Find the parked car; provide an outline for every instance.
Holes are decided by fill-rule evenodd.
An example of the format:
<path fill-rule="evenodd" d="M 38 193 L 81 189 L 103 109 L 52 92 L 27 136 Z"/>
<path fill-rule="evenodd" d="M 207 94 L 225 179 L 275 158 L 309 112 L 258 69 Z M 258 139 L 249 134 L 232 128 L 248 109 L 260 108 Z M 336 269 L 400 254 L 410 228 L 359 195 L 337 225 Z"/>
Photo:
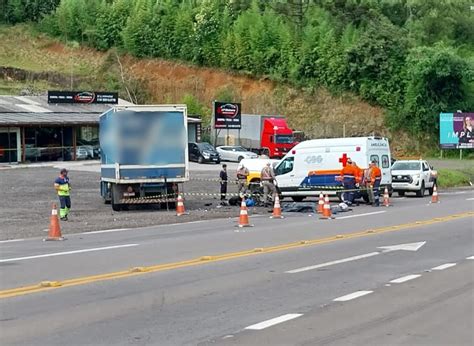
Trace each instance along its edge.
<path fill-rule="evenodd" d="M 89 141 L 85 140 L 77 140 L 77 148 L 81 148 L 87 151 L 87 158 L 93 159 L 101 157 L 100 156 L 100 148 L 99 139 L 93 139 Z M 84 150 L 81 150 L 81 156 L 83 151 Z M 76 155 L 78 155 L 78 152 L 76 152 Z"/>
<path fill-rule="evenodd" d="M 216 148 L 216 149 L 219 154 L 222 161 L 230 161 L 239 162 L 243 159 L 253 159 L 258 157 L 259 156 L 255 153 L 251 152 L 241 146 L 220 146 Z"/>
<path fill-rule="evenodd" d="M 392 179 L 392 185 L 393 191 L 397 192 L 399 196 L 404 196 L 406 192 L 415 192 L 418 197 L 422 197 L 425 195 L 425 191 L 427 188 L 431 196 L 433 192 L 433 189 L 437 182 L 437 173 L 427 161 L 421 160 L 398 160 L 393 165 L 391 169 Z"/>
<path fill-rule="evenodd" d="M 206 142 L 200 143 L 188 143 L 188 153 L 190 161 L 195 161 L 199 163 L 209 162 L 213 162 L 219 164 L 221 160 L 219 155 L 215 148 L 210 144 Z"/>

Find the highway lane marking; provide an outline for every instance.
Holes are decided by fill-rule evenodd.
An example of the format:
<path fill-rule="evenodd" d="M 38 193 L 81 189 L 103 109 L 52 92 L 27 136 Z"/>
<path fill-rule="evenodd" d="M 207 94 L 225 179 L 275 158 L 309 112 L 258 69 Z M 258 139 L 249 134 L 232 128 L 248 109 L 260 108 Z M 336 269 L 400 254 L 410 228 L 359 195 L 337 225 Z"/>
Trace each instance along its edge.
<path fill-rule="evenodd" d="M 109 233 L 116 232 L 120 232 L 129 230 L 129 228 L 123 228 L 119 229 L 114 229 L 102 230 L 96 231 L 86 232 L 78 233 L 82 235 L 96 234 Z"/>
<path fill-rule="evenodd" d="M 474 256 L 469 256 L 471 257 L 467 257 L 466 259 L 474 260 Z"/>
<path fill-rule="evenodd" d="M 474 198 L 467 198 L 469 199 L 465 199 L 468 201 L 474 201 Z"/>
<path fill-rule="evenodd" d="M 243 329 L 248 330 L 262 330 L 269 327 L 288 321 L 302 316 L 304 314 L 298 314 L 294 313 L 292 314 L 288 314 L 284 315 L 268 320 L 249 326 Z"/>
<path fill-rule="evenodd" d="M 442 270 L 456 266 L 456 263 L 447 263 L 433 268 L 430 270 Z"/>
<path fill-rule="evenodd" d="M 347 216 L 339 217 L 336 218 L 337 220 L 353 218 L 358 217 L 366 216 L 370 215 L 374 215 L 384 213 L 386 213 L 386 211 L 376 211 L 378 212 L 373 212 L 361 214 Z"/>
<path fill-rule="evenodd" d="M 104 247 L 87 249 L 77 250 L 62 252 L 37 255 L 22 257 L 2 259 L 0 259 L 0 263 L 20 261 L 25 260 L 41 258 L 60 256 L 74 254 L 91 252 L 98 251 L 108 250 L 122 248 L 137 246 L 140 244 L 123 244 L 125 245 L 120 245 Z"/>
<path fill-rule="evenodd" d="M 371 252 L 373 253 L 369 253 L 361 255 L 351 257 L 339 260 L 337 260 L 320 264 L 311 266 L 304 267 L 292 270 L 286 271 L 285 273 L 293 274 L 311 270 L 317 269 L 334 265 L 347 262 L 354 261 L 361 259 L 367 258 L 378 255 L 381 253 L 379 252 Z"/>
<path fill-rule="evenodd" d="M 370 294 L 374 292 L 372 291 L 356 291 L 356 292 L 333 299 L 333 301 L 340 301 L 342 302 L 351 300 Z"/>
<path fill-rule="evenodd" d="M 379 246 L 378 248 L 382 249 L 382 251 L 369 253 L 360 255 L 338 260 L 333 261 L 320 264 L 296 269 L 284 272 L 291 274 L 303 272 L 333 265 L 357 260 L 375 256 L 381 254 L 389 252 L 398 251 L 416 251 L 422 247 L 427 242 L 425 241 L 421 242 L 411 243 L 386 246 Z"/>
<path fill-rule="evenodd" d="M 391 280 L 390 283 L 402 283 L 418 278 L 422 276 L 418 274 L 412 274 L 414 275 L 409 275 L 402 277 L 401 277 L 397 279 Z"/>
<path fill-rule="evenodd" d="M 23 241 L 26 239 L 13 239 L 9 240 L 6 240 L 0 241 L 0 244 L 8 243 L 17 242 Z"/>
<path fill-rule="evenodd" d="M 243 251 L 212 256 L 203 256 L 178 262 L 174 262 L 142 267 L 131 268 L 120 271 L 107 273 L 64 280 L 54 287 L 45 287 L 40 284 L 33 284 L 32 285 L 0 290 L 0 299 L 24 295 L 38 292 L 49 291 L 60 288 L 75 286 L 93 283 L 101 281 L 132 277 L 138 275 L 206 264 L 214 262 L 278 252 L 339 241 L 381 234 L 391 232 L 414 229 L 425 226 L 447 222 L 462 218 L 470 217 L 474 216 L 474 212 L 466 212 L 462 213 L 447 215 L 447 216 L 384 227 L 365 230 L 341 235 L 337 235 L 309 240 L 304 240 L 268 247 L 261 247 Z"/>

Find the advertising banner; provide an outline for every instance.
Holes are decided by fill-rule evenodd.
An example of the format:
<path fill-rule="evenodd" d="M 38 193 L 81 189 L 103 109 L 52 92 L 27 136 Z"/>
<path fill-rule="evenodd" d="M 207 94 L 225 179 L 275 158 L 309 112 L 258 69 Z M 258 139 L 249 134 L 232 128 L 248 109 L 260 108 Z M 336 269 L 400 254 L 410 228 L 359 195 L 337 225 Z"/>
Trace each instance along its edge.
<path fill-rule="evenodd" d="M 76 91 L 48 91 L 48 103 L 52 103 L 85 104 L 118 104 L 118 92 L 98 92 Z"/>
<path fill-rule="evenodd" d="M 474 113 L 440 113 L 440 147 L 443 149 L 460 149 L 467 148 L 471 149 L 474 148 Z"/>
<path fill-rule="evenodd" d="M 219 102 L 215 101 L 213 109 L 214 113 L 214 129 L 241 129 L 241 103 L 229 103 Z"/>

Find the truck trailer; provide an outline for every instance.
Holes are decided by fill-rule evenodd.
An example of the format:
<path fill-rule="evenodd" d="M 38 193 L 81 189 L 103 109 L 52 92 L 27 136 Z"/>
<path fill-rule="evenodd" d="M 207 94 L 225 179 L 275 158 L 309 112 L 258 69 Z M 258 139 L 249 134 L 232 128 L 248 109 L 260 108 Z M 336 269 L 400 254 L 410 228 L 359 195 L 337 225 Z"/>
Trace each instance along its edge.
<path fill-rule="evenodd" d="M 189 180 L 189 171 L 187 137 L 187 109 L 185 105 L 149 105 L 145 106 L 115 106 L 100 116 L 99 135 L 101 151 L 101 195 L 106 203 L 111 203 L 112 209 L 116 211 L 127 208 L 130 204 L 147 204 L 154 203 L 164 205 L 174 204 L 181 184 Z"/>
<path fill-rule="evenodd" d="M 221 129 L 216 131 L 214 140 L 215 146 L 228 145 L 240 145 L 260 155 L 264 154 L 272 158 L 281 158 L 290 151 L 292 147 L 296 144 L 293 137 L 293 131 L 288 126 L 284 116 L 270 115 L 242 114 L 240 130 L 234 129 Z"/>

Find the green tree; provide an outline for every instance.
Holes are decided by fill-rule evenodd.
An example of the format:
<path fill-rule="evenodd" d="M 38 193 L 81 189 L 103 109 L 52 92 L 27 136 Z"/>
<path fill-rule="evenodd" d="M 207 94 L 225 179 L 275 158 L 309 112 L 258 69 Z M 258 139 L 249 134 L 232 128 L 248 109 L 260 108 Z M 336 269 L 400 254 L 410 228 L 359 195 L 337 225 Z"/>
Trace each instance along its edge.
<path fill-rule="evenodd" d="M 434 47 L 416 47 L 410 53 L 407 60 L 407 85 L 404 98 L 405 104 L 396 112 L 392 112 L 390 119 L 392 125 L 409 130 L 414 134 L 427 134 L 435 139 L 439 130 L 438 119 L 439 112 L 455 111 L 459 109 L 466 109 L 473 106 L 474 94 L 468 87 L 468 83 L 473 81 L 474 71 L 473 66 L 458 56 L 453 48 L 441 44 Z"/>
<path fill-rule="evenodd" d="M 349 87 L 358 93 L 367 100 L 376 102 L 387 107 L 392 107 L 398 104 L 401 98 L 403 87 L 403 72 L 407 50 L 407 44 L 403 38 L 404 32 L 382 17 L 381 19 L 370 23 L 368 27 L 361 36 L 357 43 L 347 49 L 348 78 L 350 82 Z"/>
<path fill-rule="evenodd" d="M 127 21 L 127 23 L 122 33 L 124 48 L 132 54 L 138 57 L 151 56 L 153 49 L 153 32 L 150 24 L 151 24 L 153 17 L 153 4 L 151 0 L 138 0 Z"/>
<path fill-rule="evenodd" d="M 127 22 L 127 20 L 133 7 L 133 0 L 115 0 L 112 4 L 105 0 L 103 0 L 98 10 L 95 34 L 94 43 L 95 47 L 101 50 L 106 50 L 114 46 L 122 46 L 123 44 L 121 33 Z"/>

